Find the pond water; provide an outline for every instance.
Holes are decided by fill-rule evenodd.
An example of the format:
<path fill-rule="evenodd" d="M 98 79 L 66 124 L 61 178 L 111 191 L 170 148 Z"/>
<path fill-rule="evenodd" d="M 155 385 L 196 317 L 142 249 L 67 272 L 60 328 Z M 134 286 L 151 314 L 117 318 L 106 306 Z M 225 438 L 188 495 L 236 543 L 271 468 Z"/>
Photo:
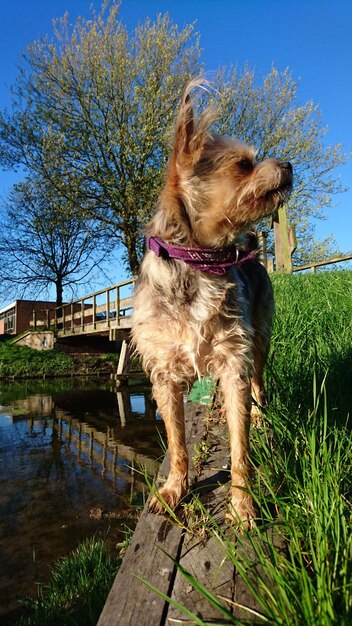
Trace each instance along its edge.
<path fill-rule="evenodd" d="M 142 505 L 146 496 L 146 488 L 140 469 L 145 468 L 149 475 L 156 473 L 161 457 L 160 434 L 164 437 L 163 423 L 157 418 L 149 387 L 140 386 L 129 389 L 117 389 L 107 383 L 62 380 L 57 382 L 0 384 L 0 619 L 18 606 L 18 600 L 28 595 L 36 596 L 36 583 L 46 581 L 51 566 L 58 557 L 68 553 L 82 540 L 88 536 L 109 531 L 109 540 L 115 543 L 123 538 L 123 528 L 135 526 L 136 506 Z"/>

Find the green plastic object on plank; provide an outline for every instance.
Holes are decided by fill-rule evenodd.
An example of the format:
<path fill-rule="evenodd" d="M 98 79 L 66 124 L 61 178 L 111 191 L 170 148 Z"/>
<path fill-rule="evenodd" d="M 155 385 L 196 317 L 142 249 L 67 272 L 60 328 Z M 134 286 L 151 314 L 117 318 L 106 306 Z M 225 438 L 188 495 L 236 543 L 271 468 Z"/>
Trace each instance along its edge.
<path fill-rule="evenodd" d="M 199 380 L 195 381 L 191 390 L 188 397 L 188 401 L 207 405 L 212 403 L 213 398 L 215 390 L 215 383 L 209 375 Z"/>

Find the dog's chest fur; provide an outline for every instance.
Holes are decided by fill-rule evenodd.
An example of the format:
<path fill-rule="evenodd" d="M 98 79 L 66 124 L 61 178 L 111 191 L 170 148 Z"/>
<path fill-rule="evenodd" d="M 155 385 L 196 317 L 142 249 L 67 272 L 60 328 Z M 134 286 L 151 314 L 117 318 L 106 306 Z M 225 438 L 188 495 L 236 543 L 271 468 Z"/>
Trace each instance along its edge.
<path fill-rule="evenodd" d="M 234 269 L 225 277 L 206 274 L 189 268 L 182 262 L 166 262 L 149 252 L 144 260 L 139 281 L 136 288 L 134 304 L 133 325 L 134 341 L 139 352 L 143 355 L 143 366 L 150 372 L 152 380 L 156 376 L 165 374 L 177 381 L 189 379 L 218 371 L 222 364 L 232 359 L 250 358 L 252 333 L 250 296 L 245 276 L 240 270 Z"/>

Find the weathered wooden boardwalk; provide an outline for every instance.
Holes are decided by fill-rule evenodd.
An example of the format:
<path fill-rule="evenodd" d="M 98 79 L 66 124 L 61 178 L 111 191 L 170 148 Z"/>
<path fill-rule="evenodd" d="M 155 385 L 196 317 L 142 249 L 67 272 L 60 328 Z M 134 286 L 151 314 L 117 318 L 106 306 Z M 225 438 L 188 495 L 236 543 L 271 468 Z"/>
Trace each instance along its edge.
<path fill-rule="evenodd" d="M 162 626 L 172 624 L 193 624 L 192 620 L 143 584 L 138 578 L 146 580 L 164 594 L 186 607 L 208 624 L 228 624 L 233 622 L 205 600 L 180 572 L 174 562 L 179 563 L 212 593 L 228 600 L 228 608 L 233 616 L 249 623 L 260 623 L 256 611 L 262 612 L 233 565 L 225 555 L 223 547 L 211 534 L 202 537 L 197 531 L 197 521 L 187 523 L 196 532 L 188 533 L 181 524 L 171 523 L 166 517 L 150 514 L 145 506 L 135 531 L 132 542 L 126 553 L 99 620 L 98 626 Z M 227 427 L 205 406 L 186 403 L 187 442 L 190 460 L 196 456 L 194 446 L 205 440 L 208 452 L 207 459 L 200 469 L 192 467 L 190 472 L 193 491 L 197 491 L 201 501 L 220 525 L 227 530 L 236 546 L 236 532 L 224 522 L 226 497 L 228 489 L 229 473 L 227 468 L 229 460 Z M 168 455 L 166 455 L 159 472 L 160 480 L 166 477 L 168 470 Z M 247 549 L 242 540 L 240 549 Z M 201 520 L 200 528 L 205 524 Z"/>

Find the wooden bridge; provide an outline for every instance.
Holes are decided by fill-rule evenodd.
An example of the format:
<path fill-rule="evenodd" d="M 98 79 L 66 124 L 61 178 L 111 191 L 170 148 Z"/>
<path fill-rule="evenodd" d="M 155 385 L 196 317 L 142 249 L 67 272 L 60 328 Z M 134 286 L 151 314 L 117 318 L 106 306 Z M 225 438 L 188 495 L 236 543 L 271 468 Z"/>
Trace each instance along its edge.
<path fill-rule="evenodd" d="M 47 329 L 54 330 L 56 337 L 63 337 L 92 334 L 107 334 L 112 341 L 116 339 L 116 330 L 129 330 L 131 326 L 132 295 L 135 279 L 130 279 L 84 296 L 56 308 L 43 310 L 42 312 L 34 311 L 31 326 L 33 330 Z"/>
<path fill-rule="evenodd" d="M 128 346 L 131 327 L 131 318 L 133 298 L 133 290 L 135 279 L 133 278 L 89 294 L 58 307 L 41 311 L 33 311 L 33 318 L 30 325 L 32 330 L 48 330 L 53 332 L 56 340 L 84 336 L 103 336 L 108 337 L 109 341 L 122 341 L 119 361 L 116 374 L 119 377 L 128 372 Z"/>

